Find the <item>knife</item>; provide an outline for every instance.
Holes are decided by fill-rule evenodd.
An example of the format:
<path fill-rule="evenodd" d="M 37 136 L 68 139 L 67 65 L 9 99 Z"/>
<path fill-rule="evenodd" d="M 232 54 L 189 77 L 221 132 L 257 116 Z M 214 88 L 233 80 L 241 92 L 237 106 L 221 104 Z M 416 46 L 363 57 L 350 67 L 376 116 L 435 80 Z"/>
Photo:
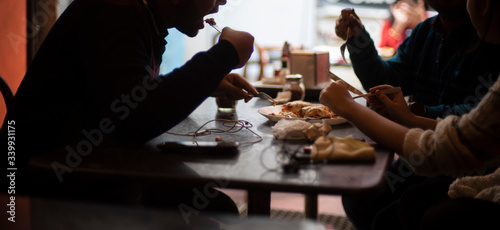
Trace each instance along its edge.
<path fill-rule="evenodd" d="M 353 93 L 359 95 L 363 95 L 363 93 L 345 81 L 343 80 L 339 77 L 330 71 L 327 72 L 327 73 L 330 78 L 335 81 L 341 80 L 345 82 L 347 86 L 347 89 Z"/>

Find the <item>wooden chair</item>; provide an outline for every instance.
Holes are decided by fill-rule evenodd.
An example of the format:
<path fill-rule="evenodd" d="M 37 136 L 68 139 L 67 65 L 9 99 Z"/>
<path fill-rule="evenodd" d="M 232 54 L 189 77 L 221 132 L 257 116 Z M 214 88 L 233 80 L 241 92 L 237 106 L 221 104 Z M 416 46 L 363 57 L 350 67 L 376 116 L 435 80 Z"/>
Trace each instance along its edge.
<path fill-rule="evenodd" d="M 247 63 L 243 68 L 243 77 L 248 78 L 248 66 L 251 65 L 255 65 L 255 64 L 259 66 L 259 70 L 257 80 L 261 80 L 264 76 L 264 69 L 267 64 L 269 64 L 269 56 L 266 49 L 260 46 L 256 43 L 254 43 L 254 54 L 256 54 L 256 59 L 251 57 L 249 61 Z"/>
<path fill-rule="evenodd" d="M 248 68 L 249 66 L 253 65 L 257 65 L 259 69 L 258 74 L 256 80 L 260 81 L 264 76 L 264 69 L 266 65 L 271 64 L 269 53 L 268 54 L 269 47 L 265 47 L 261 46 L 256 42 L 254 42 L 254 52 L 248 61 L 242 69 L 242 76 L 248 79 L 248 78 L 252 78 L 249 73 Z M 214 35 L 213 40 L 213 44 L 215 45 L 218 41 L 219 36 L 220 34 L 218 33 Z"/>

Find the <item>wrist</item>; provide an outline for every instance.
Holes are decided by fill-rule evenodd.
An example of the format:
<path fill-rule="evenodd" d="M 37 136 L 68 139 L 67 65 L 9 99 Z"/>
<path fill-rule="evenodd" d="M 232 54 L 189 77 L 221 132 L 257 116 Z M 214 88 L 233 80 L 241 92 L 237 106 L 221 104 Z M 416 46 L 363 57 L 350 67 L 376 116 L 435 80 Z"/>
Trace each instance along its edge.
<path fill-rule="evenodd" d="M 413 102 L 408 105 L 408 106 L 411 112 L 416 115 L 419 116 L 426 116 L 427 112 L 427 108 L 422 104 L 417 102 Z"/>
<path fill-rule="evenodd" d="M 429 118 L 426 117 L 428 114 L 427 108 L 423 105 L 419 103 L 411 103 L 410 105 L 410 109 L 413 113 L 413 114 L 407 127 L 414 128 L 431 129 L 435 129 L 436 124 L 436 120 Z"/>
<path fill-rule="evenodd" d="M 336 114 L 349 120 L 351 120 L 356 117 L 355 116 L 363 114 L 364 113 L 360 111 L 361 107 L 367 108 L 364 106 L 363 106 L 355 101 L 353 100 L 352 102 L 348 102 L 337 108 L 341 108 L 336 112 Z"/>
<path fill-rule="evenodd" d="M 400 40 L 401 36 L 401 34 L 394 29 L 392 28 L 391 27 L 388 31 L 389 36 L 396 40 Z"/>
<path fill-rule="evenodd" d="M 423 118 L 419 116 L 414 114 L 410 114 L 412 115 L 408 117 L 408 120 L 405 120 L 407 121 L 401 124 L 407 127 L 410 128 L 412 128 L 419 127 L 420 122 L 420 118 Z"/>

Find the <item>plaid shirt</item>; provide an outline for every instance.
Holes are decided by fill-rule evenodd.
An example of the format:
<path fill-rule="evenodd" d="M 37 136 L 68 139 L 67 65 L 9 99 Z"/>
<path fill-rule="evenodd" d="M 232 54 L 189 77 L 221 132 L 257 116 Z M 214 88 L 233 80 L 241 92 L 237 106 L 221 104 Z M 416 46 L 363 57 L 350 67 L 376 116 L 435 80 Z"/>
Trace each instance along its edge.
<path fill-rule="evenodd" d="M 500 72 L 500 46 L 486 43 L 482 43 L 478 48 L 471 52 L 467 52 L 478 40 L 476 33 L 471 23 L 465 24 L 448 34 L 444 33 L 438 17 L 432 17 L 417 25 L 410 36 L 399 46 L 397 54 L 388 60 L 383 60 L 378 54 L 372 40 L 366 31 L 361 35 L 348 40 L 348 47 L 355 72 L 366 90 L 377 85 L 388 84 L 395 86 L 401 86 L 405 95 L 413 95 L 414 100 L 425 105 L 427 109 L 427 116 L 432 118 L 441 117 L 451 114 L 460 115 L 469 111 L 479 102 L 496 80 Z"/>

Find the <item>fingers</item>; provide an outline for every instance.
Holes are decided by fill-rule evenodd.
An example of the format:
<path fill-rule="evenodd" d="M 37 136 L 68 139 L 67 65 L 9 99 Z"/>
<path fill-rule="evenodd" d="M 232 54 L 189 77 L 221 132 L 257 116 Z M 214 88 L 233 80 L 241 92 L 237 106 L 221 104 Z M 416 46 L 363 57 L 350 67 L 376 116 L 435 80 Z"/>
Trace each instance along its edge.
<path fill-rule="evenodd" d="M 360 18 L 353 12 L 349 17 L 349 29 L 348 38 L 349 38 L 361 35 L 364 29 L 363 30 L 363 25 L 361 22 Z"/>
<path fill-rule="evenodd" d="M 356 28 L 361 28 L 362 26 L 362 24 L 360 18 L 355 14 L 351 14 L 350 17 L 350 23 L 351 27 Z"/>
<path fill-rule="evenodd" d="M 336 24 L 335 31 L 338 37 L 342 38 L 343 40 L 347 40 L 347 36 L 348 22 L 347 20 L 342 20 L 340 17 L 338 20 L 337 18 Z"/>
<path fill-rule="evenodd" d="M 389 85 L 380 85 L 369 89 L 369 92 L 374 93 L 378 90 L 382 90 L 390 88 L 394 88 L 393 86 Z"/>
<path fill-rule="evenodd" d="M 230 82 L 229 81 L 225 81 L 224 83 L 223 81 L 223 91 L 226 96 L 230 99 L 234 100 L 238 100 L 249 97 L 251 96 L 246 92 L 244 91 L 239 87 L 238 87 Z"/>
<path fill-rule="evenodd" d="M 225 89 L 227 94 L 233 99 L 245 99 L 245 102 L 248 102 L 253 96 L 258 94 L 258 92 L 253 85 L 250 84 L 245 78 L 240 75 L 235 73 L 230 73 L 232 74 L 227 75 L 224 80 L 228 83 Z"/>
<path fill-rule="evenodd" d="M 385 93 L 380 90 L 377 90 L 375 93 L 377 97 L 384 105 L 389 106 L 391 105 L 392 101 Z"/>
<path fill-rule="evenodd" d="M 400 92 L 391 98 L 392 97 L 386 96 L 388 95 L 383 92 L 384 91 L 378 90 L 375 93 L 376 97 L 387 107 L 390 107 L 396 104 L 398 104 L 402 103 L 406 104 L 403 93 L 401 92 Z"/>
<path fill-rule="evenodd" d="M 346 89 L 348 88 L 348 87 L 347 83 L 342 80 L 337 80 L 339 81 L 335 81 L 334 83 L 341 86 Z"/>
<path fill-rule="evenodd" d="M 250 34 L 246 32 L 241 31 L 237 31 L 227 27 L 222 30 L 221 36 L 220 34 L 219 40 L 226 40 L 230 42 L 234 47 L 238 53 L 239 57 L 239 62 L 236 68 L 239 68 L 245 65 L 248 60 L 253 52 L 254 44 L 254 37 Z"/>
<path fill-rule="evenodd" d="M 354 9 L 352 8 L 346 8 L 341 11 L 341 15 L 340 16 L 345 19 L 349 17 L 349 15 L 354 14 L 355 14 Z"/>
<path fill-rule="evenodd" d="M 236 81 L 233 84 L 239 87 L 245 91 L 243 97 L 245 102 L 247 102 L 259 93 L 252 84 L 251 84 L 244 78 L 240 75 L 237 75 Z M 242 92 L 242 90 L 239 91 Z"/>
<path fill-rule="evenodd" d="M 336 31 L 337 37 L 338 36 L 344 40 L 346 40 L 352 37 L 352 32 L 348 32 L 349 30 L 351 31 L 356 28 L 360 27 L 361 23 L 358 16 L 354 13 L 354 9 L 350 8 L 347 8 L 342 10 L 340 15 L 336 22 L 335 33 Z"/>

